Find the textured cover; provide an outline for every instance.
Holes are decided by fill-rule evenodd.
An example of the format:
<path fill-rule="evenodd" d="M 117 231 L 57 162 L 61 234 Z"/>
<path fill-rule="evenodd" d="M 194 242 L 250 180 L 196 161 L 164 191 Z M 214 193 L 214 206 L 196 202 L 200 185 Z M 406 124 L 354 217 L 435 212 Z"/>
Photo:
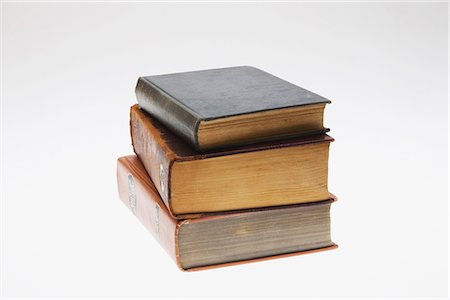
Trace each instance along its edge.
<path fill-rule="evenodd" d="M 140 106 L 172 130 L 198 149 L 198 141 L 197 134 L 200 121 L 216 119 L 232 116 L 284 108 L 321 103 L 329 103 L 329 100 L 309 91 L 256 68 L 247 66 L 198 71 L 142 77 L 139 78 L 136 88 L 137 99 Z"/>
<path fill-rule="evenodd" d="M 254 151 L 261 151 L 278 148 L 296 146 L 314 143 L 332 142 L 334 139 L 326 134 L 322 134 L 306 137 L 301 137 L 273 142 L 267 142 L 230 149 L 216 151 L 212 151 L 205 153 L 198 153 L 186 143 L 174 134 L 154 118 L 139 108 L 138 104 L 131 107 L 130 125 L 133 147 L 134 151 L 141 160 L 151 179 L 154 183 L 159 193 L 171 212 L 170 193 L 169 189 L 170 185 L 171 167 L 175 161 L 184 161 L 197 160 Z"/>
<path fill-rule="evenodd" d="M 199 216 L 195 219 L 178 220 L 172 217 L 169 211 L 159 196 L 157 191 L 151 180 L 148 176 L 142 164 L 136 156 L 132 155 L 119 158 L 117 168 L 117 176 L 119 196 L 122 201 L 144 225 L 158 241 L 164 249 L 174 260 L 179 268 L 184 271 L 193 271 L 234 265 L 249 262 L 261 261 L 276 258 L 280 258 L 321 251 L 337 248 L 337 244 L 328 247 L 305 251 L 258 258 L 242 261 L 225 263 L 216 265 L 202 267 L 198 267 L 185 270 L 181 267 L 178 250 L 178 239 L 177 241 L 179 227 L 184 223 L 191 222 L 203 222 L 217 218 L 221 218 L 234 217 L 238 215 L 260 211 L 280 209 L 288 209 L 291 207 L 305 205 L 320 205 L 320 202 L 277 207 L 252 209 L 219 214 L 217 213 Z M 330 194 L 331 199 L 322 202 L 335 201 L 336 197 Z"/>

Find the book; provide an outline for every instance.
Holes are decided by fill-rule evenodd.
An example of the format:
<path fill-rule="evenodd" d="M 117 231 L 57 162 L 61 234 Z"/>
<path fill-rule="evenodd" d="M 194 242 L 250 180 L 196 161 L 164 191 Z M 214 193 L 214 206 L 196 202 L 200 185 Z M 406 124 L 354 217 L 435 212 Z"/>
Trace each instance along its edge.
<path fill-rule="evenodd" d="M 323 124 L 323 117 L 325 105 L 331 101 L 316 94 L 256 68 L 247 66 L 235 67 L 142 77 L 137 80 L 136 93 L 139 106 L 157 119 L 199 151 L 242 145 L 265 141 L 281 139 L 310 134 L 321 133 L 327 131 Z"/>
<path fill-rule="evenodd" d="M 330 207 L 333 199 L 313 203 L 246 210 L 234 212 L 205 214 L 194 219 L 179 220 L 174 218 L 166 207 L 159 194 L 140 161 L 135 155 L 118 158 L 117 170 L 118 189 L 120 198 L 152 234 L 166 251 L 176 262 L 180 269 L 190 271 L 254 261 L 295 255 L 333 249 L 337 247 L 331 240 L 330 227 Z"/>
<path fill-rule="evenodd" d="M 221 150 L 200 154 L 155 119 L 141 109 L 135 104 L 131 109 L 131 134 L 134 151 L 141 160 L 164 201 L 174 215 L 233 210 L 320 201 L 329 198 L 327 183 L 328 179 L 328 164 L 329 144 L 333 139 L 325 134 L 264 143 L 225 150 Z"/>

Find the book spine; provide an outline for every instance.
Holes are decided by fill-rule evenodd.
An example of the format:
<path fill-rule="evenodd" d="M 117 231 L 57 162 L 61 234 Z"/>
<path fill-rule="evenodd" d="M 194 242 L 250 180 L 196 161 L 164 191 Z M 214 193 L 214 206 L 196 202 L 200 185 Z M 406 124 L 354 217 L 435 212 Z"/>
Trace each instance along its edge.
<path fill-rule="evenodd" d="M 136 105 L 131 108 L 130 115 L 130 125 L 132 142 L 134 151 L 140 159 L 153 183 L 167 207 L 170 209 L 169 193 L 170 168 L 175 156 L 166 144 L 160 132 L 146 122 L 145 123 L 146 118 L 145 114 Z"/>
<path fill-rule="evenodd" d="M 173 97 L 144 77 L 140 77 L 135 90 L 139 106 L 154 117 L 187 142 L 197 149 L 199 149 L 198 140 L 198 127 L 202 117 L 197 114 L 188 107 L 181 103 Z"/>
<path fill-rule="evenodd" d="M 119 158 L 117 165 L 117 176 L 119 196 L 122 201 L 133 213 L 154 237 L 171 257 L 179 264 L 177 249 L 177 241 L 176 236 L 178 228 L 178 221 L 172 218 L 166 207 L 160 198 L 154 186 L 148 177 L 144 168 L 137 157 L 133 155 Z"/>

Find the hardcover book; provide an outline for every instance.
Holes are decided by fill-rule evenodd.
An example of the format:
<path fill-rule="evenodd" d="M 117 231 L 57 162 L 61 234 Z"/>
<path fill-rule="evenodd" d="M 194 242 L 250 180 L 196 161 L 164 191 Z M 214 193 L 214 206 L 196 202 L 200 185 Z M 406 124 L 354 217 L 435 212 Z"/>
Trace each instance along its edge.
<path fill-rule="evenodd" d="M 136 88 L 137 99 L 140 107 L 149 113 L 198 150 L 203 151 L 210 149 L 214 149 L 318 133 L 327 131 L 323 124 L 323 116 L 325 105 L 331 101 L 328 99 L 253 67 L 242 66 L 236 67 L 142 77 L 139 78 Z"/>
<path fill-rule="evenodd" d="M 141 160 L 165 203 L 174 216 L 210 212 L 224 211 L 293 204 L 325 200 L 329 198 L 327 183 L 328 179 L 328 165 L 329 143 L 334 140 L 326 134 L 296 138 L 275 142 L 268 142 L 231 149 L 199 153 L 136 105 L 131 108 L 131 134 L 134 151 Z"/>
<path fill-rule="evenodd" d="M 178 220 L 172 217 L 142 165 L 136 156 L 125 156 L 118 159 L 117 175 L 119 194 L 121 199 L 159 242 L 166 251 L 176 262 L 179 268 L 190 271 L 214 267 L 231 265 L 239 263 L 301 254 L 332 249 L 338 247 L 331 241 L 330 232 L 330 206 L 334 199 L 312 203 L 237 211 L 218 214 L 212 213 L 193 219 Z"/>

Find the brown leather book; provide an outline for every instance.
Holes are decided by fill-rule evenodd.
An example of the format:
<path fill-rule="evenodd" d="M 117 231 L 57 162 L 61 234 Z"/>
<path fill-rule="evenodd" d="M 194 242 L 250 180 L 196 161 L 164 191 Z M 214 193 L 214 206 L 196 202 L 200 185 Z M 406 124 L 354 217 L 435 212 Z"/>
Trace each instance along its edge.
<path fill-rule="evenodd" d="M 175 261 L 181 270 L 190 271 L 226 266 L 247 262 L 251 262 L 333 249 L 337 247 L 331 240 L 330 233 L 330 208 L 333 198 L 318 202 L 268 208 L 253 209 L 223 213 L 211 213 L 200 216 L 195 219 L 178 220 L 173 217 L 160 197 L 155 187 L 138 158 L 134 156 L 119 157 L 117 171 L 118 187 L 120 198 L 152 234 L 166 251 Z"/>
<path fill-rule="evenodd" d="M 131 108 L 131 133 L 134 151 L 141 160 L 165 203 L 173 215 L 179 215 L 225 211 L 294 204 L 319 201 L 329 198 L 327 183 L 328 179 L 328 164 L 329 144 L 333 139 L 325 134 L 296 138 L 273 142 L 267 142 L 230 149 L 199 153 L 136 105 Z"/>

